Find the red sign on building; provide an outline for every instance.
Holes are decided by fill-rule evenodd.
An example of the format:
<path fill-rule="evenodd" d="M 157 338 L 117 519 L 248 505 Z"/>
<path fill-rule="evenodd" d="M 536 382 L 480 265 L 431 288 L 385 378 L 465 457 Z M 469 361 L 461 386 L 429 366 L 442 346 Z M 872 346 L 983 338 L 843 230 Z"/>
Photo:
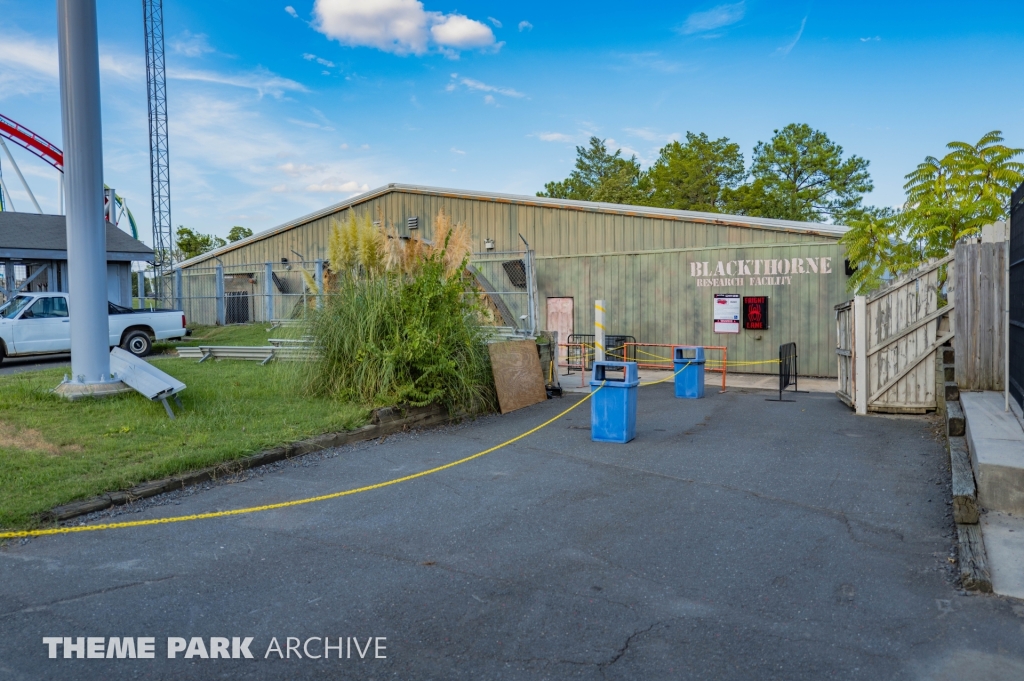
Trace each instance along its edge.
<path fill-rule="evenodd" d="M 750 330 L 765 330 L 769 328 L 768 305 L 768 297 L 764 296 L 749 296 L 743 298 L 743 328 Z"/>

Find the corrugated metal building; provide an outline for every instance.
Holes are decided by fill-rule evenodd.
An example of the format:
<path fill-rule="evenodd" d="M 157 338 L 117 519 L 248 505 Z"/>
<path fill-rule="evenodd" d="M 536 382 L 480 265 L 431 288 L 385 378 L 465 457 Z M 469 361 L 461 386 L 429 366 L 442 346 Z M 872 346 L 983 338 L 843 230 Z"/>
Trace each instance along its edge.
<path fill-rule="evenodd" d="M 185 273 L 209 272 L 215 257 L 225 268 L 254 270 L 253 264 L 325 259 L 330 225 L 350 214 L 381 216 L 406 237 L 416 228 L 422 238 L 431 239 L 434 218 L 442 208 L 457 222 L 466 222 L 474 236 L 474 250 L 483 252 L 490 240 L 494 251 L 517 251 L 525 238 L 536 254 L 540 327 L 548 324 L 548 299 L 559 298 L 558 309 L 569 307 L 574 332 L 593 333 L 593 300 L 606 300 L 608 333 L 631 335 L 641 342 L 727 346 L 730 362 L 754 362 L 776 358 L 780 343 L 797 342 L 802 375 L 836 376 L 834 306 L 847 298 L 843 248 L 837 242 L 847 228 L 840 226 L 673 210 L 390 184 L 177 265 Z M 769 329 L 716 334 L 713 327 L 714 294 L 768 297 Z M 775 366 L 751 364 L 742 370 L 774 373 Z"/>

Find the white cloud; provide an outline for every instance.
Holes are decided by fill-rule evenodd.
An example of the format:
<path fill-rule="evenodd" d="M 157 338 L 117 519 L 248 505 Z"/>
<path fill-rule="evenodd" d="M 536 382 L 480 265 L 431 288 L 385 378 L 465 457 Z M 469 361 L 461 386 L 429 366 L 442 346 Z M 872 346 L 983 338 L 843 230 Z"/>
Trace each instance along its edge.
<path fill-rule="evenodd" d="M 315 54 L 307 53 L 303 53 L 303 58 L 308 61 L 315 61 L 316 63 L 329 68 L 334 68 L 335 64 L 331 61 L 317 56 Z"/>
<path fill-rule="evenodd" d="M 56 41 L 41 41 L 25 35 L 0 34 L 0 100 L 5 96 L 34 94 L 54 89 L 58 86 L 58 55 Z M 101 76 L 115 76 L 128 79 L 144 79 L 144 66 L 141 58 L 112 54 L 102 51 L 100 55 Z"/>
<path fill-rule="evenodd" d="M 179 37 L 172 40 L 170 44 L 173 51 L 188 57 L 198 57 L 204 54 L 215 52 L 215 49 L 209 45 L 207 34 L 194 34 L 186 29 Z"/>
<path fill-rule="evenodd" d="M 458 14 L 451 14 L 445 16 L 431 27 L 430 31 L 434 41 L 439 45 L 459 49 L 484 48 L 495 44 L 495 38 L 490 28 L 482 23 Z"/>
<path fill-rule="evenodd" d="M 346 143 L 342 143 L 339 148 L 342 150 L 347 150 L 349 147 L 350 146 Z"/>
<path fill-rule="evenodd" d="M 31 38 L 6 34 L 0 36 L 0 97 L 16 95 L 29 95 L 45 91 L 57 85 L 58 65 L 56 43 L 42 43 Z"/>
<path fill-rule="evenodd" d="M 328 125 L 292 118 L 288 118 L 287 122 L 303 127 L 328 131 L 334 131 L 335 129 Z"/>
<path fill-rule="evenodd" d="M 624 131 L 632 136 L 640 138 L 647 141 L 656 142 L 667 143 L 681 138 L 680 133 L 672 133 L 667 135 L 658 131 L 648 128 L 625 128 Z"/>
<path fill-rule="evenodd" d="M 268 107 L 244 96 L 221 99 L 216 97 L 232 91 L 216 91 L 216 96 L 179 86 L 176 97 L 175 115 L 170 118 L 172 144 L 176 150 L 174 160 L 177 196 L 182 197 L 175 212 L 184 224 L 209 224 L 211 220 L 231 225 L 229 217 L 241 212 L 255 215 L 252 222 L 273 225 L 289 217 L 324 206 L 324 192 L 342 194 L 365 190 L 369 184 L 383 184 L 383 176 L 372 168 L 373 161 L 347 159 L 324 141 L 323 132 L 290 126 Z M 141 166 L 148 170 L 148 153 L 142 153 Z M 144 186 L 148 196 L 148 175 L 146 171 Z M 144 108 L 141 123 L 145 127 Z"/>
<path fill-rule="evenodd" d="M 291 176 L 296 177 L 302 175 L 306 175 L 315 172 L 324 172 L 324 167 L 319 165 L 303 164 L 305 163 L 296 164 L 292 162 L 287 162 L 276 167 L 281 171 Z"/>
<path fill-rule="evenodd" d="M 450 152 L 459 155 L 464 155 L 467 153 L 463 150 L 457 149 L 456 147 L 452 147 Z"/>
<path fill-rule="evenodd" d="M 523 20 L 518 25 L 518 29 L 520 33 L 526 30 L 533 30 L 533 25 L 529 21 Z"/>
<path fill-rule="evenodd" d="M 503 26 L 501 21 L 493 17 L 488 16 L 488 20 L 497 28 L 502 28 L 502 25 Z"/>
<path fill-rule="evenodd" d="M 348 46 L 366 46 L 397 54 L 427 54 L 432 47 L 449 56 L 457 56 L 457 50 L 476 48 L 500 49 L 501 44 L 496 42 L 492 31 L 486 24 L 456 13 L 448 14 L 425 10 L 423 3 L 418 0 L 316 0 L 313 10 L 314 28 L 328 37 Z"/>
<path fill-rule="evenodd" d="M 876 36 L 872 38 L 873 37 L 860 38 L 859 40 L 862 42 L 880 41 L 881 40 L 880 36 Z"/>
<path fill-rule="evenodd" d="M 484 100 L 483 100 L 485 104 L 496 104 L 496 101 L 493 95 L 487 94 L 489 95 L 485 95 Z"/>
<path fill-rule="evenodd" d="M 235 74 L 225 74 L 209 71 L 182 69 L 168 69 L 167 76 L 173 79 L 187 81 L 195 81 L 226 85 L 255 90 L 261 97 L 267 94 L 279 99 L 287 92 L 308 92 L 307 88 L 299 82 L 278 75 L 261 67 L 249 73 Z"/>
<path fill-rule="evenodd" d="M 294 18 L 299 18 L 299 16 L 297 12 L 293 7 L 289 5 L 284 8 L 284 9 L 288 14 Z"/>
<path fill-rule="evenodd" d="M 540 140 L 548 142 L 559 142 L 568 143 L 573 141 L 573 136 L 567 134 L 554 132 L 548 133 L 540 133 L 536 135 Z"/>
<path fill-rule="evenodd" d="M 361 185 L 354 181 L 349 181 L 342 183 L 329 181 L 319 184 L 310 184 L 304 189 L 308 192 L 333 193 L 343 193 L 364 192 L 369 190 L 369 185 L 365 184 Z"/>
<path fill-rule="evenodd" d="M 691 14 L 687 19 L 680 31 L 684 34 L 698 33 L 712 30 L 733 24 L 741 20 L 745 14 L 745 2 L 742 1 L 734 4 L 723 4 L 708 10 Z"/>
<path fill-rule="evenodd" d="M 783 55 L 788 55 L 797 44 L 801 37 L 807 22 L 807 17 L 805 16 L 802 21 L 799 29 L 793 40 L 789 43 L 777 49 L 776 52 Z"/>
<path fill-rule="evenodd" d="M 446 91 L 455 91 L 459 83 L 471 90 L 489 93 L 494 93 L 513 98 L 524 98 L 525 94 L 518 91 L 512 88 L 502 87 L 490 85 L 474 79 L 464 77 L 458 80 L 458 74 L 452 74 L 453 81 L 446 86 Z"/>
<path fill-rule="evenodd" d="M 643 52 L 639 53 L 629 53 L 615 54 L 614 56 L 621 58 L 634 66 L 664 73 L 673 73 L 679 71 L 684 65 L 680 63 L 667 60 L 661 57 L 659 52 Z"/>

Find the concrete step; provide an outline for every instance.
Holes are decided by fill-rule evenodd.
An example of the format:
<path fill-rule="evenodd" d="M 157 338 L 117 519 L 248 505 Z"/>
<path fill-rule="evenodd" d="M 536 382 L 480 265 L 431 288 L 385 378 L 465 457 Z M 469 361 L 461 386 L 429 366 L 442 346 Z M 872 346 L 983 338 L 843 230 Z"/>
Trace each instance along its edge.
<path fill-rule="evenodd" d="M 968 524 L 975 524 L 979 522 L 980 511 L 977 499 L 977 490 L 967 443 L 964 437 L 948 437 L 952 480 L 952 506 L 955 523 Z"/>
<path fill-rule="evenodd" d="M 958 385 L 955 381 L 946 381 L 944 384 L 944 397 L 947 402 L 956 401 L 960 399 L 960 393 Z"/>
<path fill-rule="evenodd" d="M 961 393 L 960 400 L 965 421 L 965 433 L 969 446 L 974 473 L 977 484 L 979 503 L 986 509 L 1024 516 L 1024 430 L 1013 414 L 1004 410 L 1004 394 L 990 391 Z"/>
<path fill-rule="evenodd" d="M 946 404 L 947 437 L 957 437 L 965 435 L 965 422 L 964 413 L 959 403 L 955 401 L 949 401 Z"/>

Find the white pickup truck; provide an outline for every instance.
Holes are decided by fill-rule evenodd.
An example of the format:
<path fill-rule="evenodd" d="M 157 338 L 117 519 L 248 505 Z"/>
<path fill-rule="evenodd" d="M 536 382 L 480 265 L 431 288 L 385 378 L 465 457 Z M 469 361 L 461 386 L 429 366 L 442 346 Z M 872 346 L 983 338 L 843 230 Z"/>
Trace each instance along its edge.
<path fill-rule="evenodd" d="M 0 363 L 4 357 L 69 352 L 71 347 L 68 297 L 63 293 L 25 293 L 17 295 L 0 308 Z M 187 335 L 185 314 L 176 310 L 150 311 L 134 310 L 109 303 L 109 347 L 119 346 L 139 357 L 144 357 L 150 353 L 153 341 L 178 338 Z"/>

